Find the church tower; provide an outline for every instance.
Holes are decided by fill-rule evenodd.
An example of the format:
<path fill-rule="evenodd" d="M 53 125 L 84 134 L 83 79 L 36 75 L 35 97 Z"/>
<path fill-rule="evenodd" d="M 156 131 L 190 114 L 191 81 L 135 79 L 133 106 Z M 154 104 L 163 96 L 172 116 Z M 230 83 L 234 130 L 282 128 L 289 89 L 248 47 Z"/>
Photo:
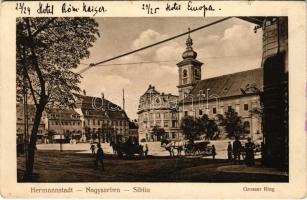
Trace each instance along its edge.
<path fill-rule="evenodd" d="M 177 64 L 179 71 L 179 85 L 177 86 L 179 91 L 179 98 L 183 98 L 184 96 L 185 95 L 190 93 L 190 92 L 196 84 L 197 81 L 201 80 L 201 67 L 203 63 L 199 62 L 201 61 L 196 60 L 197 54 L 192 48 L 193 42 L 189 34 L 187 39 L 186 42 L 186 49 L 183 53 L 182 56 L 183 60 Z"/>

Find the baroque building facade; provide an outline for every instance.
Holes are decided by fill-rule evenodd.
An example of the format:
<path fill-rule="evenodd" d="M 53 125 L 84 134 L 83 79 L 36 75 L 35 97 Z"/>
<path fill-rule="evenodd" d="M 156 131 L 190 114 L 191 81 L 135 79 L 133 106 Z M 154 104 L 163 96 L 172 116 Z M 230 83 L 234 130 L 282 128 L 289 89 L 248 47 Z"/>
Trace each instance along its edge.
<path fill-rule="evenodd" d="M 180 129 L 180 123 L 183 117 L 190 116 L 199 118 L 206 114 L 212 119 L 217 119 L 218 114 L 224 115 L 229 109 L 234 109 L 242 119 L 243 131 L 245 136 L 249 136 L 255 140 L 262 139 L 262 125 L 261 116 L 262 108 L 259 95 L 263 89 L 263 68 L 258 68 L 250 70 L 201 80 L 202 68 L 203 63 L 197 59 L 197 54 L 193 49 L 193 41 L 189 34 L 186 43 L 186 49 L 182 55 L 182 60 L 177 64 L 179 77 L 178 92 L 179 96 L 172 95 L 171 99 L 166 100 L 164 106 L 160 106 L 160 101 L 157 102 L 157 99 L 163 99 L 165 94 L 157 92 L 153 86 L 149 86 L 148 90 L 142 95 L 140 99 L 138 115 L 140 124 L 139 131 L 139 138 L 144 138 L 148 141 L 155 141 L 156 139 L 152 132 L 152 128 L 156 125 L 165 129 L 168 134 L 168 138 L 173 139 L 183 139 L 184 137 Z M 170 129 L 169 125 L 165 126 L 162 122 L 166 120 L 160 116 L 173 116 L 172 121 L 175 125 Z M 157 103 L 159 106 L 155 106 Z M 220 130 L 225 131 L 221 128 Z"/>
<path fill-rule="evenodd" d="M 261 132 L 261 116 L 253 112 L 256 110 L 261 111 L 260 98 L 259 94 L 263 87 L 263 73 L 261 68 L 229 74 L 201 80 L 201 68 L 203 63 L 197 60 L 197 53 L 192 49 L 193 41 L 189 35 L 186 42 L 186 49 L 182 55 L 183 60 L 177 64 L 179 72 L 179 85 L 177 86 L 179 94 L 179 123 L 184 116 L 192 116 L 196 118 L 199 118 L 205 114 L 207 114 L 209 118 L 217 119 L 218 114 L 224 115 L 228 110 L 233 109 L 238 113 L 242 120 L 245 134 L 250 136 L 254 139 L 258 139 L 262 137 Z"/>
<path fill-rule="evenodd" d="M 178 121 L 178 115 L 177 106 L 178 96 L 158 92 L 155 88 L 155 86 L 149 85 L 147 91 L 141 96 L 139 100 L 138 115 L 138 119 L 139 131 L 138 129 L 139 136 L 139 140 L 154 141 L 158 140 L 157 136 L 154 134 L 153 129 L 154 127 L 163 128 L 166 134 L 166 137 L 173 139 L 180 139 Z"/>

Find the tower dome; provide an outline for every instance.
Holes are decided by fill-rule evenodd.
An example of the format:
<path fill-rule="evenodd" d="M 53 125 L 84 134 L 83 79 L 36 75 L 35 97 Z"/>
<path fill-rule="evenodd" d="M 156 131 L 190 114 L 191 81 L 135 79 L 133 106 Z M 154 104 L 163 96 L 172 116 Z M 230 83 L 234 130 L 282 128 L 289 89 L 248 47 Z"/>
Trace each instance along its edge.
<path fill-rule="evenodd" d="M 193 45 L 193 41 L 191 37 L 190 36 L 190 32 L 188 36 L 188 37 L 186 41 L 186 51 L 183 52 L 182 57 L 184 59 L 193 58 L 194 60 L 197 56 L 197 53 L 193 50 L 192 45 Z M 190 29 L 188 30 L 190 31 Z"/>

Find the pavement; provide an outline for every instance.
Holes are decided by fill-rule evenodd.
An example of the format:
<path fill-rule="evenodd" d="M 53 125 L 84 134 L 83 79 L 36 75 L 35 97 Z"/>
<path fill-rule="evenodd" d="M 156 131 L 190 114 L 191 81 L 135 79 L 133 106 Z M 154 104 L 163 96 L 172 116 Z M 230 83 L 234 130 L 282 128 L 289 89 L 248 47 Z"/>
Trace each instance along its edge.
<path fill-rule="evenodd" d="M 149 151 L 148 155 L 150 155 L 160 157 L 169 156 L 169 152 L 163 147 L 161 147 L 161 143 L 159 142 L 147 142 L 146 144 L 148 145 Z M 62 144 L 62 150 L 73 150 L 77 152 L 75 153 L 87 154 L 91 154 L 90 146 L 92 146 L 88 143 L 78 143 L 76 144 Z M 219 140 L 217 141 L 211 141 L 210 145 L 214 144 L 216 149 L 217 154 L 215 158 L 218 159 L 227 159 L 227 149 L 228 141 L 231 141 L 229 140 Z M 60 144 L 37 144 L 37 149 L 42 150 L 60 150 Z M 105 154 L 113 154 L 113 151 L 111 147 L 108 143 L 101 143 L 102 148 Z M 260 153 L 255 154 L 255 159 L 256 159 L 260 158 Z M 208 158 L 208 156 L 204 156 L 203 158 Z M 142 146 L 146 143 L 141 143 Z M 177 154 L 177 151 L 175 151 L 175 154 Z M 184 152 L 182 152 L 182 155 L 184 155 Z"/>
<path fill-rule="evenodd" d="M 217 171 L 231 173 L 239 173 L 256 174 L 275 175 L 284 176 L 288 176 L 288 174 L 287 172 L 283 172 L 273 168 L 268 168 L 261 166 L 255 166 L 237 165 L 230 165 L 226 166 L 222 166 L 217 168 Z"/>

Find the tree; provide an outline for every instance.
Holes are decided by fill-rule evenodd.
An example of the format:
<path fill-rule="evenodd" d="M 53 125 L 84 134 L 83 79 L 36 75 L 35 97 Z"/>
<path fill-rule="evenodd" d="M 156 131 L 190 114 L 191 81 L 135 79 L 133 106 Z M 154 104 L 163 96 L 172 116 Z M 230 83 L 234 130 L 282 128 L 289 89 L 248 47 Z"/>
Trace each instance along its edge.
<path fill-rule="evenodd" d="M 233 137 L 239 135 L 241 135 L 243 132 L 243 127 L 241 117 L 237 115 L 239 114 L 232 108 L 225 112 L 225 116 L 221 115 L 219 115 L 217 116 L 220 122 L 220 125 L 225 127 L 226 132 L 228 133 L 228 137 Z"/>
<path fill-rule="evenodd" d="M 187 139 L 192 143 L 194 143 L 194 140 L 200 135 L 202 131 L 202 127 L 199 119 L 195 119 L 191 116 L 187 116 L 183 118 L 182 118 L 180 127 L 183 132 L 183 136 L 184 134 L 186 138 Z"/>
<path fill-rule="evenodd" d="M 80 89 L 78 85 L 80 83 L 81 75 L 73 71 L 80 63 L 80 59 L 88 58 L 90 53 L 88 50 L 99 36 L 98 28 L 98 24 L 94 19 L 86 18 L 30 18 L 17 18 L 16 25 L 16 67 L 17 101 L 20 101 L 25 88 L 29 88 L 30 92 L 29 101 L 34 103 L 36 108 L 33 126 L 28 147 L 28 154 L 26 166 L 25 178 L 30 177 L 33 171 L 35 151 L 35 146 L 37 138 L 37 132 L 41 120 L 42 114 L 46 107 L 73 107 L 76 100 L 75 93 L 79 93 Z"/>
<path fill-rule="evenodd" d="M 165 128 L 161 128 L 157 126 L 154 126 L 152 130 L 154 136 L 155 135 L 157 138 L 159 142 L 161 139 L 162 138 L 164 138 L 166 134 L 165 130 L 163 129 Z"/>
<path fill-rule="evenodd" d="M 215 133 L 217 133 L 219 132 L 218 126 L 215 121 L 214 119 L 209 119 L 208 115 L 204 114 L 200 119 L 201 127 L 202 132 L 206 134 L 206 138 L 209 139 L 214 139 L 219 136 Z"/>
<path fill-rule="evenodd" d="M 47 137 L 49 141 L 49 143 L 53 143 L 53 138 L 55 134 L 55 131 L 54 130 L 50 130 L 49 132 L 48 130 Z"/>

